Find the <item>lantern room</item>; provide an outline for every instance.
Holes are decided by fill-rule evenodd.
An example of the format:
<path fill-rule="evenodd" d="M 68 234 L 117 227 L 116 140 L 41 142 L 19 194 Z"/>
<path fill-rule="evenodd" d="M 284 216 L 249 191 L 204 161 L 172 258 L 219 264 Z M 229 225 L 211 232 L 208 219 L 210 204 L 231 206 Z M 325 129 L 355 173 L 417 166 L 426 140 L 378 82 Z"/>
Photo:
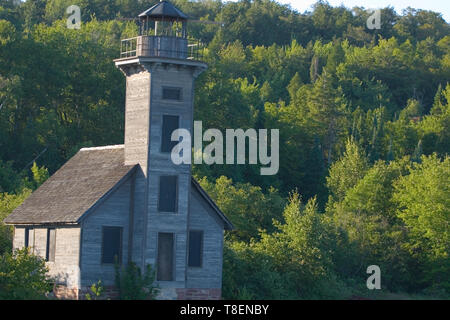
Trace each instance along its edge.
<path fill-rule="evenodd" d="M 138 18 L 139 33 L 138 37 L 122 40 L 121 47 L 121 58 L 137 57 L 139 56 L 199 60 L 199 49 L 200 43 L 197 41 L 188 40 L 187 31 L 187 24 L 188 16 L 181 11 L 169 2 L 164 0 L 153 6 L 140 14 Z"/>

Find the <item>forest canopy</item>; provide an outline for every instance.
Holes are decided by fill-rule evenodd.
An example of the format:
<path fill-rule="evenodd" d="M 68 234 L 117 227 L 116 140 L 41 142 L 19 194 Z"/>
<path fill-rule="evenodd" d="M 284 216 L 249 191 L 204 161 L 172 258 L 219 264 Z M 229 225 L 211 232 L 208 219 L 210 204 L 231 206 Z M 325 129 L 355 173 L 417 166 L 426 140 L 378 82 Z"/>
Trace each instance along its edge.
<path fill-rule="evenodd" d="M 225 235 L 223 298 L 269 299 L 349 298 L 353 296 L 375 296 L 366 288 L 367 266 L 375 264 L 381 267 L 383 292 L 398 292 L 448 298 L 450 293 L 450 158 L 450 26 L 438 12 L 409 8 L 398 14 L 391 6 L 380 10 L 381 28 L 370 30 L 365 24 L 371 13 L 365 8 L 332 7 L 325 1 L 318 1 L 311 11 L 302 13 L 271 0 L 241 0 L 236 2 L 172 0 L 174 4 L 192 19 L 219 22 L 215 24 L 191 22 L 188 27 L 189 36 L 204 43 L 203 58 L 210 68 L 195 82 L 195 120 L 202 120 L 204 128 L 263 128 L 280 130 L 280 170 L 276 176 L 260 176 L 258 165 L 195 165 L 192 172 L 237 228 Z M 0 0 L 0 221 L 82 147 L 123 144 L 125 79 L 112 61 L 120 55 L 120 40 L 137 35 L 137 25 L 132 19 L 157 1 L 125 0 Z M 66 7 L 77 4 L 81 10 L 81 29 L 68 29 Z M 11 229 L 0 223 L 0 255 L 11 250 Z"/>

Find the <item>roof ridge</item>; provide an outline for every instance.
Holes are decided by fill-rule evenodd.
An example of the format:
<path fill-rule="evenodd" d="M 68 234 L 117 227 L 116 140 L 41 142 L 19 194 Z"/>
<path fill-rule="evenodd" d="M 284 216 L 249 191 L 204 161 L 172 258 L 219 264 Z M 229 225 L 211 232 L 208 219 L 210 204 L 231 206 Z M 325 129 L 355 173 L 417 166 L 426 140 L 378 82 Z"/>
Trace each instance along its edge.
<path fill-rule="evenodd" d="M 124 148 L 124 144 L 120 144 L 122 145 L 111 145 L 105 146 L 93 147 L 89 147 L 81 148 L 80 151 L 100 150 L 115 149 L 117 149 Z"/>

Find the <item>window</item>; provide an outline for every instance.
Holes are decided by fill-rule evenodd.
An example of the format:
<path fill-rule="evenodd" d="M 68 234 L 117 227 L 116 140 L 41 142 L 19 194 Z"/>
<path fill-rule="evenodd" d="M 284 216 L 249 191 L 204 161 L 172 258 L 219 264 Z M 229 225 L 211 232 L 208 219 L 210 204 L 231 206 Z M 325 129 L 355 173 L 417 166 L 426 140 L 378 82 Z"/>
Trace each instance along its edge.
<path fill-rule="evenodd" d="M 179 141 L 172 141 L 171 138 L 172 132 L 179 128 L 179 116 L 171 115 L 163 115 L 162 130 L 161 151 L 162 152 L 171 152 L 173 148 L 178 142 Z"/>
<path fill-rule="evenodd" d="M 174 252 L 173 248 L 174 244 L 174 233 L 158 233 L 158 248 L 157 271 L 157 281 L 173 281 L 173 260 Z"/>
<path fill-rule="evenodd" d="M 54 262 L 55 260 L 56 237 L 56 229 L 52 228 L 48 228 L 50 229 L 47 229 L 47 236 L 46 255 L 46 261 L 49 261 Z"/>
<path fill-rule="evenodd" d="M 168 100 L 176 100 L 180 101 L 182 98 L 182 92 L 181 88 L 169 87 L 163 87 L 162 92 L 163 99 Z"/>
<path fill-rule="evenodd" d="M 203 231 L 190 231 L 189 234 L 189 245 L 188 266 L 191 267 L 201 267 L 202 265 L 202 261 L 203 239 Z"/>
<path fill-rule="evenodd" d="M 158 211 L 163 212 L 176 212 L 177 208 L 177 176 L 160 176 L 159 194 Z"/>
<path fill-rule="evenodd" d="M 34 244 L 34 229 L 32 228 L 25 228 L 25 233 L 24 246 L 28 248 L 28 247 L 32 247 Z"/>
<path fill-rule="evenodd" d="M 102 263 L 107 264 L 112 264 L 116 262 L 121 263 L 122 255 L 122 227 L 103 227 L 102 238 Z"/>

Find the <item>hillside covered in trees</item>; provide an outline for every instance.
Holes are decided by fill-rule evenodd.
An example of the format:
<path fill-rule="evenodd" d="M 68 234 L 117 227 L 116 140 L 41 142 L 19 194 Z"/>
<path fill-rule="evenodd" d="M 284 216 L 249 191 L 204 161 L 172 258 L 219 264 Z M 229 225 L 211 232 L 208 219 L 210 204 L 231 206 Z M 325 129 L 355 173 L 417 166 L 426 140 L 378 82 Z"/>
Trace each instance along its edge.
<path fill-rule="evenodd" d="M 396 293 L 444 298 L 450 298 L 450 26 L 439 13 L 410 8 L 399 14 L 389 7 L 381 10 L 381 29 L 369 30 L 365 25 L 370 13 L 363 8 L 332 7 L 325 2 L 317 2 L 312 12 L 301 13 L 271 0 L 243 0 L 235 2 L 172 0 L 174 4 L 193 19 L 220 23 L 189 23 L 189 36 L 204 42 L 203 56 L 210 68 L 196 81 L 195 120 L 203 120 L 203 128 L 263 128 L 280 130 L 280 170 L 276 176 L 260 176 L 258 165 L 195 165 L 193 173 L 235 225 L 236 230 L 226 234 L 223 288 L 224 299 L 346 299 L 353 296 L 378 297 L 382 294 Z M 157 2 L 140 0 L 28 0 L 19 4 L 13 0 L 0 0 L 0 221 L 4 218 L 34 190 L 82 147 L 123 144 L 125 79 L 111 60 L 119 57 L 120 40 L 137 35 L 137 25 L 130 19 Z M 77 4 L 81 9 L 82 29 L 67 29 L 66 7 Z M 383 290 L 367 290 L 368 265 L 379 265 Z M 11 249 L 11 229 L 0 223 L 0 256 Z"/>

